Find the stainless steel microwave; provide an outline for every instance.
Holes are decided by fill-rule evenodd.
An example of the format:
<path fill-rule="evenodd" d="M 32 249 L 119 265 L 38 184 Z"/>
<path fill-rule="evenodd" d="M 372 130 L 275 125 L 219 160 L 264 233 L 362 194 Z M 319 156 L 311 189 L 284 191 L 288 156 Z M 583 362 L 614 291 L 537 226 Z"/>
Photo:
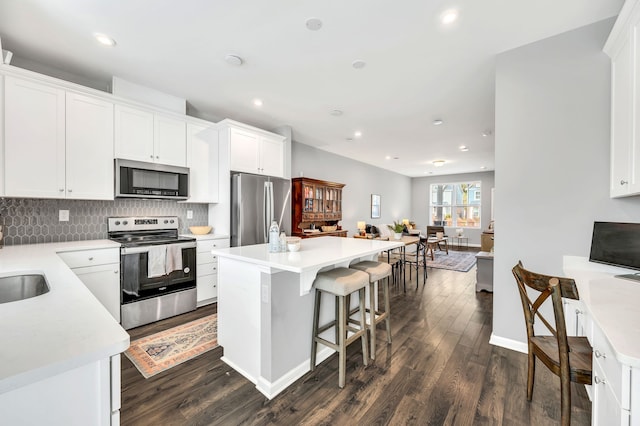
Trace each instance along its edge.
<path fill-rule="evenodd" d="M 189 195 L 189 168 L 136 161 L 122 159 L 115 159 L 115 198 L 150 198 L 163 199 L 186 200 Z"/>

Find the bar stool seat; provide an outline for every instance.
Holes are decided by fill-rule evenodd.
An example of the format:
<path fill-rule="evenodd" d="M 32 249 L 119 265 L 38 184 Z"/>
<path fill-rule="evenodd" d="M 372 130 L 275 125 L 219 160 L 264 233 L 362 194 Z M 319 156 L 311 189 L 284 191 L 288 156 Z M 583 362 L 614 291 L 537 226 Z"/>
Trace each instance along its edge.
<path fill-rule="evenodd" d="M 365 307 L 365 290 L 369 280 L 368 274 L 352 269 L 339 267 L 323 272 L 319 272 L 314 280 L 315 294 L 311 356 L 311 372 L 316 368 L 317 343 L 320 343 L 337 351 L 339 356 L 339 387 L 343 388 L 345 384 L 346 366 L 346 347 L 360 337 L 362 343 L 363 359 L 364 366 L 368 365 L 368 347 L 366 337 L 367 329 Z M 327 324 L 319 327 L 319 317 L 322 291 L 335 296 L 336 310 L 335 319 Z M 357 291 L 359 295 L 359 303 L 361 315 L 360 327 L 356 328 L 349 325 L 348 318 L 349 307 L 347 303 L 348 296 Z M 331 327 L 335 327 L 335 343 L 322 338 L 320 334 Z M 348 332 L 354 333 L 348 337 Z"/>
<path fill-rule="evenodd" d="M 350 266 L 350 268 L 362 271 L 368 274 L 369 278 L 369 304 L 370 308 L 365 310 L 369 313 L 369 327 L 371 340 L 370 357 L 375 360 L 376 332 L 376 325 L 384 320 L 386 321 L 387 341 L 391 344 L 390 313 L 389 284 L 389 278 L 392 273 L 392 268 L 390 264 L 382 262 L 372 261 L 361 261 Z M 375 283 L 383 281 L 384 313 L 375 309 Z M 358 308 L 349 313 L 351 315 L 356 312 Z"/>

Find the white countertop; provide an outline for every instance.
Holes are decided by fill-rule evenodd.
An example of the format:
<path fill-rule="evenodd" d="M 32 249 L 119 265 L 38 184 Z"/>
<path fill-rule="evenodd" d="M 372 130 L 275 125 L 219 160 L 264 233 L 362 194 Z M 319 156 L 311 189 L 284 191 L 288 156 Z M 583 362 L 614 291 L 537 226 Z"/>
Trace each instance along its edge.
<path fill-rule="evenodd" d="M 0 276 L 10 276 L 27 272 L 42 273 L 46 278 L 50 288 L 48 293 L 24 300 L 0 304 L 0 336 L 2 343 L 0 354 L 0 394 L 86 364 L 125 351 L 129 345 L 129 335 L 58 256 L 57 252 L 120 247 L 117 243 L 107 240 L 93 240 L 73 242 L 15 246 L 7 246 L 0 250 Z"/>
<path fill-rule="evenodd" d="M 318 271 L 325 267 L 342 266 L 347 267 L 350 261 L 371 256 L 384 251 L 404 246 L 403 241 L 387 241 L 326 236 L 301 240 L 301 249 L 297 252 L 269 253 L 267 244 L 262 244 L 211 250 L 220 258 L 227 258 L 245 262 L 269 269 L 289 271 L 301 274 L 300 279 L 300 291 L 301 295 L 308 293 Z"/>
<path fill-rule="evenodd" d="M 594 322 L 604 333 L 616 354 L 616 358 L 622 363 L 634 367 L 640 367 L 640 303 L 640 282 L 633 281 L 614 277 L 614 275 L 633 273 L 637 271 L 589 262 L 587 258 L 572 256 L 563 256 L 563 269 L 565 274 L 575 280 L 577 285 L 580 299 L 584 304 Z"/>
<path fill-rule="evenodd" d="M 181 234 L 181 236 L 187 237 L 194 238 L 197 240 L 206 240 L 219 239 L 223 239 L 230 238 L 230 236 L 225 234 L 200 234 L 196 235 L 196 234 L 187 233 L 185 234 Z"/>
<path fill-rule="evenodd" d="M 213 250 L 212 252 L 220 257 L 225 257 L 283 270 L 300 273 L 310 269 L 320 268 L 333 265 L 359 257 L 373 254 L 403 246 L 403 242 L 395 241 L 385 241 L 369 239 L 361 239 L 327 236 L 317 238 L 301 239 L 301 249 L 297 252 L 269 253 L 267 244 L 262 244 Z"/>

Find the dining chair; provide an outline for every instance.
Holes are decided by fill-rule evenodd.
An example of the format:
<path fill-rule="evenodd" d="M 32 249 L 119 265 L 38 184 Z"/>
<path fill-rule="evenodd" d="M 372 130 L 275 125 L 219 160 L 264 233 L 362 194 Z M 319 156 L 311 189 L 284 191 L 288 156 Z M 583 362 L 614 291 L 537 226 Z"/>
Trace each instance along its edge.
<path fill-rule="evenodd" d="M 570 278 L 560 278 L 532 272 L 525 269 L 520 261 L 512 270 L 518 287 L 523 307 L 527 333 L 528 354 L 527 399 L 531 402 L 533 391 L 536 359 L 540 360 L 548 369 L 560 378 L 561 396 L 561 425 L 570 426 L 571 408 L 571 382 L 582 384 L 592 384 L 592 348 L 586 337 L 579 337 L 567 336 L 563 307 L 562 298 L 579 299 L 578 291 L 574 280 Z M 541 309 L 547 302 L 552 303 L 555 326 L 543 316 Z M 537 335 L 534 326 L 537 318 L 552 335 Z M 529 297 L 528 288 L 536 291 L 537 296 L 534 301 Z"/>

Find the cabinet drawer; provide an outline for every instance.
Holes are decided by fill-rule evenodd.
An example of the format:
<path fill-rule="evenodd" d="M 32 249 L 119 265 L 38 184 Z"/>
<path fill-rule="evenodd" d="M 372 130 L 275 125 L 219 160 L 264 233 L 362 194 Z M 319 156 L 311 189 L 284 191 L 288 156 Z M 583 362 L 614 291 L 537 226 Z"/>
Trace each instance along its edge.
<path fill-rule="evenodd" d="M 217 278 L 217 263 L 207 263 L 200 265 L 199 263 L 197 266 L 197 276 L 200 277 L 205 275 L 209 275 L 214 274 Z"/>
<path fill-rule="evenodd" d="M 592 415 L 592 424 L 596 426 L 625 425 L 630 425 L 630 412 L 622 408 L 610 384 L 606 378 L 602 368 L 598 362 L 593 362 L 593 385 L 594 393 Z"/>
<path fill-rule="evenodd" d="M 210 251 L 206 252 L 198 252 L 196 257 L 197 259 L 197 264 L 200 265 L 210 263 L 217 263 L 218 256 L 217 255 L 213 255 Z"/>
<path fill-rule="evenodd" d="M 599 327 L 593 326 L 593 349 L 594 367 L 598 363 L 605 381 L 611 388 L 622 408 L 629 410 L 630 406 L 631 371 L 629 367 L 623 365 L 617 360 L 610 344 L 603 334 Z"/>
<path fill-rule="evenodd" d="M 71 268 L 84 267 L 107 264 L 120 263 L 119 248 L 110 248 L 108 249 L 100 249 L 63 252 L 58 253 L 59 257 Z"/>
<path fill-rule="evenodd" d="M 215 248 L 226 248 L 230 247 L 230 241 L 227 237 L 223 239 L 203 240 L 197 242 L 197 252 L 200 253 L 205 252 L 209 252 Z"/>

